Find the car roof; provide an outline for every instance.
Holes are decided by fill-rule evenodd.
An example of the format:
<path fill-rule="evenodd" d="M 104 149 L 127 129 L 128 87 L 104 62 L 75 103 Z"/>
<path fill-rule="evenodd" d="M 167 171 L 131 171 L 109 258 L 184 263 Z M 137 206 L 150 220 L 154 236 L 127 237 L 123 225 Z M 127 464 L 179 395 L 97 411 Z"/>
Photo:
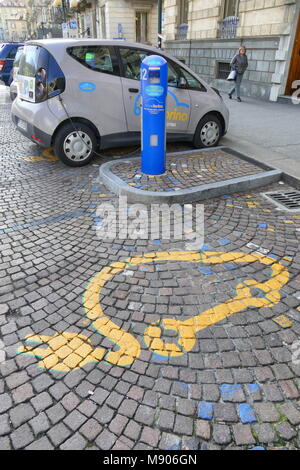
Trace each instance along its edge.
<path fill-rule="evenodd" d="M 122 40 L 100 39 L 82 38 L 83 39 L 69 38 L 52 38 L 50 39 L 45 39 L 29 40 L 24 44 L 32 44 L 39 45 L 50 48 L 54 48 L 61 47 L 63 44 L 65 47 L 69 47 L 77 45 L 102 45 L 113 46 L 115 45 L 120 46 L 124 46 L 135 47 L 152 50 L 158 50 L 156 47 L 144 44 L 126 41 Z"/>
<path fill-rule="evenodd" d="M 11 51 L 13 47 L 16 47 L 17 49 L 21 46 L 23 46 L 23 44 L 21 43 L 0 43 L 0 55 L 1 59 L 7 58 L 7 55 L 10 54 Z"/>
<path fill-rule="evenodd" d="M 3 42 L 5 43 L 0 43 L 0 45 L 1 47 L 11 45 L 11 46 L 24 45 L 24 43 L 16 42 Z"/>
<path fill-rule="evenodd" d="M 199 79 L 196 73 L 178 59 L 165 51 L 156 47 L 140 43 L 132 42 L 121 40 L 104 39 L 82 38 L 79 39 L 75 38 L 52 38 L 50 39 L 36 39 L 27 41 L 24 45 L 35 45 L 45 47 L 49 52 L 54 54 L 56 58 L 58 57 L 62 58 L 62 49 L 74 46 L 94 45 L 119 46 L 135 48 L 148 50 L 168 58 L 180 66 Z M 209 89 L 209 85 L 201 78 L 202 83 Z"/>
<path fill-rule="evenodd" d="M 122 40 L 100 39 L 96 39 L 84 38 L 80 39 L 74 38 L 53 38 L 49 39 L 42 39 L 30 40 L 25 43 L 25 45 L 36 45 L 44 47 L 49 50 L 49 52 L 60 55 L 63 45 L 65 48 L 74 46 L 95 45 L 113 46 L 128 47 L 148 50 L 154 53 L 161 54 L 169 58 L 184 67 L 184 64 L 180 63 L 180 61 L 163 50 L 156 47 L 140 43 L 126 41 Z"/>

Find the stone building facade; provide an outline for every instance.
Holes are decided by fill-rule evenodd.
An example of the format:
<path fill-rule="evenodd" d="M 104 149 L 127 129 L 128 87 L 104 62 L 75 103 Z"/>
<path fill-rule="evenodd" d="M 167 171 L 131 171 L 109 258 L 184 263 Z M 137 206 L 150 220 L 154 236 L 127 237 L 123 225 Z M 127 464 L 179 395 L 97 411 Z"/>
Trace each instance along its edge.
<path fill-rule="evenodd" d="M 157 0 L 70 0 L 70 21 L 76 21 L 78 26 L 77 31 L 72 31 L 72 35 L 76 34 L 76 37 L 90 37 L 108 39 L 123 39 L 127 41 L 135 41 L 143 43 L 153 44 L 157 43 Z"/>
<path fill-rule="evenodd" d="M 62 30 L 60 24 L 54 16 L 54 11 L 52 5 L 53 0 L 27 0 L 26 9 L 26 16 L 27 28 L 28 32 L 27 39 L 34 39 L 39 38 L 39 39 L 55 37 L 61 37 L 61 32 Z"/>
<path fill-rule="evenodd" d="M 242 88 L 243 94 L 268 100 L 277 101 L 280 96 L 291 96 L 295 90 L 295 82 L 300 79 L 300 0 L 164 0 L 164 35 L 166 39 L 164 46 L 167 50 L 190 66 L 206 80 L 227 92 L 229 84 L 226 80 L 230 66 L 230 60 L 242 44 L 248 48 L 249 67 L 245 75 Z"/>
<path fill-rule="evenodd" d="M 26 39 L 27 35 L 26 8 L 25 1 L 15 0 L 0 0 L 0 36 L 2 41 L 11 41 L 20 42 Z"/>

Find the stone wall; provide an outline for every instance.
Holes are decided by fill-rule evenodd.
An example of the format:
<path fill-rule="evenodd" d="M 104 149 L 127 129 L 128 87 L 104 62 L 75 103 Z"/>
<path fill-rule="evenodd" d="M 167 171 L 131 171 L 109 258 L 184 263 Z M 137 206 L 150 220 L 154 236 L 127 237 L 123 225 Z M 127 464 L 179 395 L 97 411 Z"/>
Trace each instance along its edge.
<path fill-rule="evenodd" d="M 165 43 L 165 49 L 173 55 L 187 64 L 204 79 L 209 83 L 217 87 L 222 91 L 227 92 L 231 86 L 229 82 L 217 78 L 218 70 L 218 62 L 227 62 L 229 63 L 241 44 L 240 39 L 224 40 L 216 40 L 174 41 Z M 280 37 L 262 37 L 258 38 L 250 38 L 243 42 L 248 48 L 249 69 L 245 72 L 242 89 L 243 95 L 269 100 L 273 83 L 272 78 L 275 71 L 276 62 L 275 59 L 279 45 Z"/>
<path fill-rule="evenodd" d="M 238 36 L 243 37 L 290 34 L 295 11 L 296 0 L 240 0 L 239 13 L 240 21 L 240 25 L 237 32 Z"/>
<path fill-rule="evenodd" d="M 296 9 L 297 0 L 240 0 L 238 16 L 239 16 L 239 26 L 237 32 L 237 37 L 253 37 L 286 35 L 290 34 Z M 187 39 L 203 39 L 216 38 L 218 30 L 218 22 L 223 18 L 224 8 L 224 0 L 189 0 L 188 25 L 188 30 Z M 176 28 L 179 23 L 178 15 L 179 11 L 177 0 L 164 0 L 165 28 L 164 32 L 167 41 L 175 40 Z"/>
<path fill-rule="evenodd" d="M 189 11 L 189 24 L 188 39 L 213 38 L 217 36 L 218 22 L 220 18 L 221 12 L 222 0 L 194 0 L 189 2 L 190 6 Z"/>

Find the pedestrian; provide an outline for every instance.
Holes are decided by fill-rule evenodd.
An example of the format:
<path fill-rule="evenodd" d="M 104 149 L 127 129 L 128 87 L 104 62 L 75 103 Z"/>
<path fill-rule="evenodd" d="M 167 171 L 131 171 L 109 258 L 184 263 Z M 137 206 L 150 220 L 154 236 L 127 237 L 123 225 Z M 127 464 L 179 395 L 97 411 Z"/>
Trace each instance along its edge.
<path fill-rule="evenodd" d="M 235 83 L 232 89 L 229 94 L 229 98 L 232 99 L 232 95 L 236 90 L 237 98 L 238 102 L 241 102 L 241 84 L 243 77 L 244 73 L 248 67 L 248 60 L 246 52 L 247 52 L 246 47 L 242 45 L 239 49 L 239 53 L 234 56 L 231 62 L 231 69 L 236 72 L 236 76 Z"/>

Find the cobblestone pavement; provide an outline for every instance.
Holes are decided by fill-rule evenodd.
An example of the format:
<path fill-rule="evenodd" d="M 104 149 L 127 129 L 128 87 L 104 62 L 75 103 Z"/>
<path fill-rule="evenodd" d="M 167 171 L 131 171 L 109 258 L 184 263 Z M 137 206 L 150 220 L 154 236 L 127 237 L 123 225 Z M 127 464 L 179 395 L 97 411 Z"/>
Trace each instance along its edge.
<path fill-rule="evenodd" d="M 1 187 L 0 345 L 0 449 L 198 449 L 299 448 L 300 444 L 300 366 L 296 359 L 300 328 L 300 265 L 299 242 L 300 214 L 280 211 L 258 191 L 222 197 L 205 202 L 205 243 L 197 255 L 186 258 L 178 254 L 185 248 L 182 242 L 162 240 L 126 240 L 100 241 L 96 235 L 96 207 L 101 202 L 118 202 L 98 180 L 100 157 L 87 167 L 76 169 L 66 167 L 56 160 L 50 151 L 44 153 L 17 133 L 9 122 L 9 105 L 1 108 L 0 133 Z M 177 342 L 177 355 L 156 353 L 154 343 L 149 342 L 149 326 L 162 319 L 186 321 L 204 312 L 219 312 L 219 305 L 232 306 L 231 300 L 242 290 L 244 300 L 255 299 L 254 304 L 245 303 L 216 323 L 199 330 L 194 344 Z M 118 345 L 124 337 L 134 339 L 137 348 L 124 366 L 118 359 Z M 100 301 L 103 311 L 102 320 L 93 315 L 95 310 L 82 307 L 92 299 L 99 310 Z M 165 344 L 176 344 L 175 332 L 164 330 Z M 97 281 L 91 282 L 102 271 L 105 276 L 100 297 Z M 28 346 L 25 339 L 28 335 L 44 344 Z M 282 190 L 285 186 L 276 183 L 264 190 Z M 126 331 L 128 336 L 117 337 L 119 331 Z M 114 321 L 115 330 L 104 329 Z M 86 293 L 91 287 L 95 290 L 89 298 Z"/>
<path fill-rule="evenodd" d="M 149 176 L 141 174 L 140 169 L 140 161 L 128 161 L 115 163 L 110 170 L 129 185 L 139 189 L 151 191 L 174 191 L 209 183 L 241 177 L 263 172 L 264 170 L 259 167 L 245 161 L 227 151 L 218 149 L 204 152 L 200 152 L 192 155 L 183 153 L 179 156 L 174 156 L 171 160 L 167 161 L 167 170 L 164 175 L 156 176 Z"/>

